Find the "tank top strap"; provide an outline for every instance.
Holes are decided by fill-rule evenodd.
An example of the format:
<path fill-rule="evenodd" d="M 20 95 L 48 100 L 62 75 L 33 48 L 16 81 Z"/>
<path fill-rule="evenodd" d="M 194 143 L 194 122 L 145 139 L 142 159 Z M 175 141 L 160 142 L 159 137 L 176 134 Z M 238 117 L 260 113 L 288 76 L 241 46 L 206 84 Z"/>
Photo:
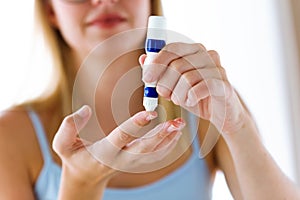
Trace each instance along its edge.
<path fill-rule="evenodd" d="M 52 161 L 52 157 L 49 146 L 48 139 L 47 140 L 46 134 L 40 119 L 36 112 L 31 109 L 28 109 L 28 114 L 31 120 L 34 127 L 39 144 L 43 157 L 45 163 L 48 163 Z"/>

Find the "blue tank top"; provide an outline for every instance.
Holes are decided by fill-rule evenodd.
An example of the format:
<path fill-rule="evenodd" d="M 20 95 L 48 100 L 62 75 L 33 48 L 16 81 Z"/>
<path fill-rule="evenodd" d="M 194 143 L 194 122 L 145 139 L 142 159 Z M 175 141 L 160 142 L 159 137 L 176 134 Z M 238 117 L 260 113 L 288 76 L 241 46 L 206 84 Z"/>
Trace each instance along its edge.
<path fill-rule="evenodd" d="M 205 160 L 199 158 L 198 154 L 200 149 L 197 138 L 195 138 L 192 144 L 193 148 L 193 152 L 189 159 L 180 167 L 168 175 L 153 183 L 141 187 L 121 189 L 117 188 L 107 188 L 104 193 L 103 200 L 178 200 L 186 199 L 191 200 L 207 200 L 211 199 L 212 186 L 210 180 L 209 172 Z M 35 129 L 38 140 L 44 161 L 43 167 L 36 182 L 34 189 L 37 200 L 56 200 L 58 195 L 61 173 L 61 168 L 52 158 L 46 135 L 40 120 L 34 111 L 30 110 L 29 115 Z M 197 131 L 195 128 L 193 131 Z"/>

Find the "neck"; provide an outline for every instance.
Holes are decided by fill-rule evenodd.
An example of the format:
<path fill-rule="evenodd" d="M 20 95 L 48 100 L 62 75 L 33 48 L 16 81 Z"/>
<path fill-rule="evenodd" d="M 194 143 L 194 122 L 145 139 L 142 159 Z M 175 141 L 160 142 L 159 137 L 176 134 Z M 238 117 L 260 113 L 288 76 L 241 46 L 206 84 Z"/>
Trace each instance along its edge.
<path fill-rule="evenodd" d="M 137 50 L 122 55 L 110 61 L 106 58 L 99 56 L 90 55 L 90 57 L 83 63 L 80 68 L 68 68 L 71 72 L 70 82 L 73 90 L 72 97 L 73 108 L 77 108 L 84 104 L 90 105 L 97 116 L 99 122 L 105 133 L 109 132 L 120 122 L 128 118 L 132 114 L 143 109 L 142 104 L 143 88 L 143 84 L 141 80 L 141 68 L 138 62 L 138 57 L 144 52 L 141 50 Z M 80 66 L 78 63 L 72 66 Z"/>
<path fill-rule="evenodd" d="M 141 80 L 141 68 L 138 63 L 138 56 L 142 53 L 139 51 L 135 51 L 122 56 L 117 59 L 110 64 L 106 69 L 102 75 L 99 79 L 97 86 L 95 97 L 95 103 L 98 116 L 101 121 L 102 126 L 106 133 L 111 131 L 115 126 L 117 124 L 119 124 L 130 117 L 132 114 L 137 112 L 143 109 L 142 103 L 143 91 L 143 84 Z"/>

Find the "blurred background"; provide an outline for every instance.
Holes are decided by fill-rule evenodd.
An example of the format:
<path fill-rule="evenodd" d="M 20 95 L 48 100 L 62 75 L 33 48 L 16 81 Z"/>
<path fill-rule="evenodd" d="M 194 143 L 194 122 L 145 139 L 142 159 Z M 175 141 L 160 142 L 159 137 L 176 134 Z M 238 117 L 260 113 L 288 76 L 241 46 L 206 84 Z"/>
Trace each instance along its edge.
<path fill-rule="evenodd" d="M 300 138 L 299 134 L 300 126 L 300 68 L 299 64 L 300 30 L 300 4 L 299 0 L 191 0 L 162 0 L 169 25 L 169 29 L 187 36 L 196 42 L 204 44 L 207 49 L 213 49 L 219 52 L 222 64 L 227 71 L 229 79 L 245 101 L 255 118 L 263 140 L 266 146 L 282 170 L 294 181 L 300 184 Z M 0 8 L 1 31 L 0 44 L 0 111 L 15 103 L 37 96 L 50 81 L 49 74 L 51 74 L 50 65 L 45 54 L 41 51 L 33 56 L 30 52 L 33 47 L 32 43 L 33 29 L 32 18 L 33 0 L 2 1 Z M 213 200 L 232 199 L 227 187 L 222 173 L 218 173 L 213 191 Z M 43 43 L 35 44 L 43 50 Z"/>

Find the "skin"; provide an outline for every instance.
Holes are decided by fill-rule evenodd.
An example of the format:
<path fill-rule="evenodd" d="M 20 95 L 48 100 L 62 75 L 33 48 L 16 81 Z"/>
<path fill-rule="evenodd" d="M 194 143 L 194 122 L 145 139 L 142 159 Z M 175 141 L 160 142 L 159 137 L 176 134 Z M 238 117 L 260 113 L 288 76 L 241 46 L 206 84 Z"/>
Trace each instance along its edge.
<path fill-rule="evenodd" d="M 68 45 L 70 46 L 75 57 L 79 57 L 79 63 L 88 54 L 93 47 L 113 35 L 120 32 L 146 26 L 147 25 L 148 13 L 150 13 L 150 1 L 142 1 L 132 0 L 127 2 L 125 1 L 115 1 L 118 3 L 112 3 L 114 2 L 105 0 L 100 3 L 96 0 L 87 1 L 82 3 L 68 3 L 64 1 L 55 0 L 51 0 L 47 6 L 47 8 L 49 15 L 49 20 L 54 28 L 59 29 Z M 117 14 L 124 18 L 126 21 L 114 27 L 104 28 L 90 25 L 90 23 L 96 19 L 99 15 L 103 15 L 106 14 Z"/>
<path fill-rule="evenodd" d="M 203 138 L 210 121 L 222 135 L 214 149 L 205 158 L 210 170 L 212 179 L 217 169 L 221 169 L 224 173 L 229 187 L 235 199 L 274 199 L 278 197 L 291 199 L 290 192 L 297 192 L 293 184 L 279 171 L 260 141 L 254 124 L 245 107 L 227 79 L 225 71 L 222 67 L 217 52 L 213 51 L 207 51 L 202 44 L 193 44 L 176 43 L 168 45 L 161 51 L 153 62 L 153 68 L 143 72 L 143 78 L 145 82 L 158 81 L 158 94 L 202 118 L 198 134 L 200 139 Z M 152 129 L 151 137 L 132 137 L 138 133 L 137 128 L 129 134 L 122 128 L 143 127 L 156 119 L 158 113 L 141 111 L 141 104 L 132 100 L 131 112 L 136 113 L 119 127 L 109 117 L 105 120 L 107 137 L 93 144 L 87 144 L 76 135 L 83 128 L 91 117 L 92 111 L 87 105 L 62 119 L 60 104 L 56 103 L 38 111 L 48 137 L 49 145 L 53 144 L 52 154 L 55 161 L 62 166 L 62 177 L 59 195 L 59 199 L 100 199 L 105 187 L 135 187 L 154 182 L 178 168 L 190 157 L 192 149 L 188 149 L 178 160 L 163 169 L 148 173 L 136 174 L 120 172 L 99 162 L 86 151 L 85 144 L 90 150 L 106 156 L 116 158 L 109 165 L 118 168 L 121 164 L 126 167 L 134 162 L 134 167 L 142 167 L 146 164 L 143 157 L 127 157 L 120 149 L 136 153 L 150 153 L 158 150 L 162 152 L 161 157 L 151 157 L 150 162 L 154 163 L 168 156 L 180 139 L 185 122 L 182 118 L 170 120 L 159 125 L 158 129 Z M 70 59 L 74 60 L 75 66 L 79 66 L 82 60 L 94 45 L 117 32 L 139 27 L 146 26 L 146 19 L 149 14 L 149 2 L 140 0 L 90 1 L 80 4 L 74 4 L 63 2 L 59 0 L 52 0 L 46 9 L 52 26 L 60 30 L 70 47 Z M 0 118 L 0 177 L 0 197 L 4 199 L 35 199 L 32 188 L 36 181 L 43 164 L 43 160 L 33 128 L 26 112 L 23 108 L 15 108 L 3 113 Z M 125 22 L 108 30 L 97 29 L 92 31 L 83 24 L 94 12 L 102 12 L 106 9 L 115 9 L 129 19 Z M 108 89 L 102 91 L 101 95 L 108 98 L 95 107 L 98 116 L 112 116 L 107 103 L 111 102 L 112 92 Z M 133 57 L 138 58 L 139 52 L 133 55 L 126 55 L 111 65 L 109 72 L 104 76 L 111 77 L 120 71 L 120 63 L 131 62 Z M 284 181 L 279 194 L 274 195 L 271 191 L 272 187 L 282 180 Z M 145 59 L 145 54 L 139 57 L 139 63 L 133 63 L 129 66 L 142 65 Z M 213 112 L 211 108 L 225 106 L 225 112 Z M 121 75 L 129 71 L 131 67 L 121 70 Z M 136 96 L 140 95 L 143 90 L 138 90 Z M 82 169 L 82 163 L 89 167 Z M 18 126 L 14 125 L 17 118 Z M 257 181 L 265 187 L 261 190 L 261 185 Z M 19 192 L 14 192 L 17 187 Z"/>

